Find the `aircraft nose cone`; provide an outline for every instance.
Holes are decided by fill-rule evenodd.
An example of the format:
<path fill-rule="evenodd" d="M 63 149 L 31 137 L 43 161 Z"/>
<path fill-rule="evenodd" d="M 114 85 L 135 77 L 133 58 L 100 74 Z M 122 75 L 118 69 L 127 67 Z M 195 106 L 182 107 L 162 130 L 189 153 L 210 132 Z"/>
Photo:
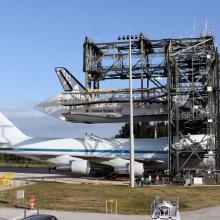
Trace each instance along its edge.
<path fill-rule="evenodd" d="M 49 115 L 53 115 L 59 108 L 60 104 L 59 103 L 60 95 L 59 95 L 52 97 L 42 102 L 41 102 L 34 107 L 41 112 L 45 113 Z"/>
<path fill-rule="evenodd" d="M 35 108 L 36 109 L 40 111 L 41 112 L 46 113 L 48 108 L 52 107 L 51 106 L 51 103 L 50 102 L 46 100 L 46 101 L 41 102 L 36 105 Z"/>
<path fill-rule="evenodd" d="M 34 105 L 34 108 L 41 112 L 44 112 L 44 103 L 46 102 L 42 102 L 38 103 L 35 107 Z"/>

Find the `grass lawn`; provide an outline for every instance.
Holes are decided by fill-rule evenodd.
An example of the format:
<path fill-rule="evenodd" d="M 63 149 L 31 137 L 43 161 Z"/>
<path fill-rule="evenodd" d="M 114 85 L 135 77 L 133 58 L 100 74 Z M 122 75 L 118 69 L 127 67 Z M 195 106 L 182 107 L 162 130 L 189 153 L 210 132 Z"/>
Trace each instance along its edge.
<path fill-rule="evenodd" d="M 118 206 L 118 214 L 151 214 L 151 204 L 156 196 L 167 197 L 179 197 L 180 201 L 180 210 L 192 210 L 216 205 L 220 205 L 220 187 L 206 186 L 194 187 L 172 186 L 154 186 L 138 187 L 134 189 L 131 189 L 126 186 L 104 185 L 80 184 L 50 183 L 36 183 L 38 184 L 33 184 L 22 187 L 19 189 L 25 189 L 26 199 L 31 195 L 35 195 L 38 207 L 46 209 L 58 209 L 74 211 L 105 212 L 105 205 L 106 200 L 117 200 Z M 16 200 L 15 193 L 16 189 L 8 190 L 4 192 L 0 192 L 0 204 L 10 204 L 13 202 L 14 205 L 22 205 L 23 200 Z M 115 212 L 115 203 L 113 203 L 113 212 Z"/>

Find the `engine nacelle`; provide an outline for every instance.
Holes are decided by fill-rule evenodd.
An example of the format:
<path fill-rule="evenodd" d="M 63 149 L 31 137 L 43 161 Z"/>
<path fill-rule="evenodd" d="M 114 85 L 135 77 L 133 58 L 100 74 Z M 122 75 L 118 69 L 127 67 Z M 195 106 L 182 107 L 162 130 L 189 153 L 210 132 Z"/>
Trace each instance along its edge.
<path fill-rule="evenodd" d="M 144 172 L 144 167 L 143 163 L 139 163 L 137 161 L 134 165 L 134 175 L 137 176 L 142 176 Z M 114 167 L 114 171 L 118 174 L 128 174 L 126 175 L 130 174 L 130 164 L 127 164 L 129 165 L 118 167 Z"/>
<path fill-rule="evenodd" d="M 71 166 L 68 164 L 64 165 L 60 165 L 58 167 L 57 165 L 55 169 L 60 172 L 69 172 L 71 170 Z"/>
<path fill-rule="evenodd" d="M 90 173 L 90 165 L 89 161 L 85 160 L 78 160 L 76 161 L 72 161 L 71 166 L 71 172 L 76 174 L 80 174 L 87 175 Z"/>

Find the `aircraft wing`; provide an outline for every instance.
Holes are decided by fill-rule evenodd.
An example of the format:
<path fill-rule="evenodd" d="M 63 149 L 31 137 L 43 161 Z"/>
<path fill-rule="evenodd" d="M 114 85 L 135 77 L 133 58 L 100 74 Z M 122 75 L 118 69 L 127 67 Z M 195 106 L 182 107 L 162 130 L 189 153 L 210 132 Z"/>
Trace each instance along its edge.
<path fill-rule="evenodd" d="M 60 155 L 62 156 L 53 157 L 49 157 L 48 155 L 47 161 L 53 164 L 59 165 L 60 164 L 67 164 L 73 162 L 71 161 L 87 160 L 93 163 L 101 164 L 110 166 L 114 167 L 115 166 L 125 165 L 129 163 L 129 160 L 118 158 L 105 157 L 91 156 L 87 156 L 75 157 L 67 155 Z"/>
<path fill-rule="evenodd" d="M 93 169 L 111 170 L 119 174 L 128 174 L 130 169 L 130 161 L 129 159 L 117 158 L 92 156 L 88 156 L 74 157 L 67 155 L 62 155 L 64 156 L 60 156 L 53 158 L 49 159 L 48 162 L 50 162 L 54 164 L 56 164 L 57 167 L 61 166 L 61 168 L 65 167 L 69 165 L 70 166 L 73 161 L 88 161 Z M 140 174 L 144 171 L 144 167 L 150 167 L 148 168 L 164 166 L 164 161 L 160 160 L 146 159 L 143 160 L 137 161 L 136 159 L 135 164 L 135 170 Z"/>
<path fill-rule="evenodd" d="M 56 165 L 67 164 L 71 163 L 73 161 L 84 160 L 80 158 L 67 155 L 60 155 L 62 156 L 52 157 L 48 156 L 48 158 L 46 159 L 48 162 Z"/>
<path fill-rule="evenodd" d="M 94 156 L 87 156 L 75 157 L 67 155 L 60 155 L 62 156 L 55 157 L 51 157 L 46 160 L 49 162 L 57 165 L 62 164 L 67 164 L 73 162 L 71 161 L 87 160 L 90 162 L 97 164 L 102 165 L 113 167 L 120 167 L 128 165 L 130 162 L 130 160 L 121 158 L 110 157 L 100 156 L 102 157 Z M 143 160 L 138 160 L 134 162 L 137 163 L 143 163 L 146 165 L 151 165 L 162 164 L 165 162 L 162 160 L 146 159 L 146 158 Z"/>

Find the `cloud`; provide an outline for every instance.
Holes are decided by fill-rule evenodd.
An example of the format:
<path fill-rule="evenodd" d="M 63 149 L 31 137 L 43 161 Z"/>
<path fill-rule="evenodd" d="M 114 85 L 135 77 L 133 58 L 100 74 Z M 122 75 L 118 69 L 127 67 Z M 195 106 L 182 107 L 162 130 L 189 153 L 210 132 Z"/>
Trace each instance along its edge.
<path fill-rule="evenodd" d="M 41 117 L 43 116 L 43 114 L 35 109 L 33 106 L 35 106 L 35 103 L 29 102 L 27 102 L 22 104 L 16 105 L 0 106 L 0 111 L 6 114 L 9 117 L 16 118 L 20 117 L 19 118 Z"/>

